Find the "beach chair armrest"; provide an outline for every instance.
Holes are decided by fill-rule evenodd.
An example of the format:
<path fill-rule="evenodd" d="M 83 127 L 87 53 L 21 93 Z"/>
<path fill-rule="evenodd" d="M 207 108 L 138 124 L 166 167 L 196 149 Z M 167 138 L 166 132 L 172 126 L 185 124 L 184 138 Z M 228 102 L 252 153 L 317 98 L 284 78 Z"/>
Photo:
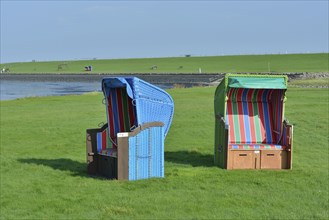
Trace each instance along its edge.
<path fill-rule="evenodd" d="M 164 176 L 164 153 L 164 124 L 161 122 L 152 122 L 150 123 L 146 123 L 137 127 L 131 132 L 122 132 L 117 134 L 118 140 L 118 155 L 117 159 L 118 169 L 118 180 L 125 179 L 131 180 L 135 180 L 139 178 L 162 177 Z M 159 163 L 161 168 L 157 169 L 148 169 L 148 172 L 142 172 L 143 168 L 144 169 L 140 163 L 141 161 L 145 161 L 142 164 L 152 167 Z M 140 166 L 136 166 L 136 164 L 140 164 Z"/>
<path fill-rule="evenodd" d="M 283 123 L 283 133 L 281 143 L 287 147 L 287 150 L 291 150 L 292 149 L 293 137 L 293 125 L 289 123 L 289 121 L 285 119 Z"/>
<path fill-rule="evenodd" d="M 86 131 L 86 151 L 87 169 L 89 174 L 95 174 L 97 170 L 97 163 L 95 160 L 95 155 L 97 155 L 97 134 L 100 132 L 104 131 L 108 126 L 109 125 L 105 124 L 100 128 L 96 128 L 88 129 Z"/>

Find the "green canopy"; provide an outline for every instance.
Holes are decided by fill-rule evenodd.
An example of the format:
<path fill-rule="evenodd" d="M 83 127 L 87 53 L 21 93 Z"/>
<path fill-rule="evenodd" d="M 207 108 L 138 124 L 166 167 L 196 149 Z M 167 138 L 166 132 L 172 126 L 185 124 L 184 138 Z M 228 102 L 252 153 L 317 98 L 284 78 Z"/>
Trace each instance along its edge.
<path fill-rule="evenodd" d="M 228 87 L 233 88 L 246 88 L 273 89 L 287 89 L 286 80 L 284 77 L 277 78 L 267 77 L 246 77 L 230 76 L 228 79 Z"/>

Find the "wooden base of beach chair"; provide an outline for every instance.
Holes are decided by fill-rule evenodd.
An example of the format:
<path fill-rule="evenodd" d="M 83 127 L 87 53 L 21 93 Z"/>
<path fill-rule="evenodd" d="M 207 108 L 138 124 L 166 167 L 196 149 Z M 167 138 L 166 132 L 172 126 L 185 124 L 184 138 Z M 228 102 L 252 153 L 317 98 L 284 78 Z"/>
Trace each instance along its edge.
<path fill-rule="evenodd" d="M 113 179 L 117 179 L 118 177 L 117 162 L 117 158 L 106 156 L 98 155 L 98 175 L 102 176 L 106 178 Z"/>
<path fill-rule="evenodd" d="M 228 158 L 227 169 L 290 169 L 289 164 L 290 164 L 288 159 L 289 157 L 289 152 L 285 150 L 229 150 L 228 154 Z"/>

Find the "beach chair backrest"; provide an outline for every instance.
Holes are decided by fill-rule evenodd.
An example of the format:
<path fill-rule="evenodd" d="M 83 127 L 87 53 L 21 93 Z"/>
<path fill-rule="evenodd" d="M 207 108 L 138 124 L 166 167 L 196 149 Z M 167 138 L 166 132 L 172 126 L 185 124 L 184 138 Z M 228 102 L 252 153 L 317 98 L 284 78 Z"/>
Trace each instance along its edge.
<path fill-rule="evenodd" d="M 126 88 L 122 87 L 123 88 L 110 88 L 108 94 L 106 98 L 106 102 L 107 118 L 109 130 L 108 129 L 109 134 L 108 135 L 112 141 L 114 145 L 113 147 L 116 147 L 117 137 L 117 133 L 124 132 L 130 132 L 133 128 L 137 126 L 136 121 L 136 111 L 133 105 L 133 100 L 127 95 Z"/>
<path fill-rule="evenodd" d="M 269 144 L 278 142 L 280 138 L 282 129 L 283 98 L 283 91 L 279 89 L 260 89 L 238 88 L 232 88 L 228 90 L 227 99 L 226 121 L 229 126 L 229 143 L 265 143 Z"/>

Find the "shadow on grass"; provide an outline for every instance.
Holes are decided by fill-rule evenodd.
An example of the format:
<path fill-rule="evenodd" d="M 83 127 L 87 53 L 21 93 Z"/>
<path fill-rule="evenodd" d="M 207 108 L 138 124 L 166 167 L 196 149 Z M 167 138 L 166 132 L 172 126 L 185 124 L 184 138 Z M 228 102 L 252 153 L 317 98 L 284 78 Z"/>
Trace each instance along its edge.
<path fill-rule="evenodd" d="M 103 178 L 101 177 L 90 176 L 87 172 L 87 167 L 86 163 L 83 163 L 66 158 L 52 159 L 30 158 L 26 159 L 18 159 L 19 162 L 29 164 L 33 164 L 46 166 L 50 167 L 55 170 L 66 171 L 70 171 L 72 176 L 90 177 L 97 178 Z M 173 152 L 165 152 L 165 160 L 171 162 L 181 164 L 186 164 L 195 167 L 197 166 L 210 167 L 214 166 L 213 159 L 213 155 L 207 154 L 205 155 L 198 152 L 180 151 Z"/>
<path fill-rule="evenodd" d="M 89 177 L 86 170 L 86 163 L 83 163 L 69 159 L 64 158 L 54 159 L 44 159 L 34 158 L 31 158 L 27 159 L 18 159 L 19 162 L 23 163 L 41 165 L 50 167 L 56 170 L 66 171 L 70 171 L 72 176 L 76 176 Z"/>
<path fill-rule="evenodd" d="M 213 155 L 207 154 L 202 154 L 198 152 L 192 151 L 191 152 L 187 151 L 175 151 L 173 152 L 165 152 L 165 159 L 166 161 L 180 164 L 185 164 L 190 165 L 194 167 L 201 166 L 206 167 L 210 167 L 214 166 Z"/>

